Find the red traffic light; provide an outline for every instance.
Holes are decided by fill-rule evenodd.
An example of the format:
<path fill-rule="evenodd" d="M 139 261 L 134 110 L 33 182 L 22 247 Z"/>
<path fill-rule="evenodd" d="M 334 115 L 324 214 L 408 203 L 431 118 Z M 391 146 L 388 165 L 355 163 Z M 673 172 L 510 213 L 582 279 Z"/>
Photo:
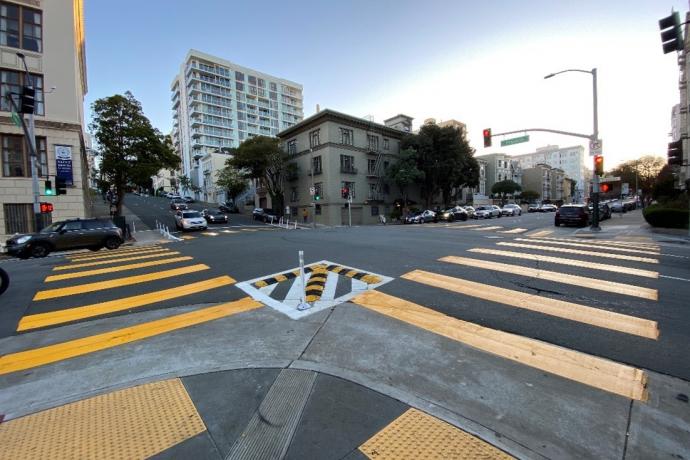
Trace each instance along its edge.
<path fill-rule="evenodd" d="M 484 129 L 483 132 L 484 147 L 487 148 L 487 147 L 491 147 L 491 137 L 492 137 L 491 133 L 491 129 Z"/>
<path fill-rule="evenodd" d="M 604 173 L 604 160 L 603 155 L 595 155 L 594 158 L 594 166 L 595 174 L 601 177 Z"/>
<path fill-rule="evenodd" d="M 40 204 L 40 212 L 43 213 L 52 213 L 54 209 L 52 203 L 42 202 Z"/>
<path fill-rule="evenodd" d="M 341 194 L 342 198 L 343 198 L 347 199 L 349 195 L 349 189 L 346 187 L 345 187 L 341 189 Z"/>
<path fill-rule="evenodd" d="M 601 183 L 599 186 L 599 190 L 601 193 L 605 193 L 610 192 L 612 188 L 610 184 L 606 183 Z"/>

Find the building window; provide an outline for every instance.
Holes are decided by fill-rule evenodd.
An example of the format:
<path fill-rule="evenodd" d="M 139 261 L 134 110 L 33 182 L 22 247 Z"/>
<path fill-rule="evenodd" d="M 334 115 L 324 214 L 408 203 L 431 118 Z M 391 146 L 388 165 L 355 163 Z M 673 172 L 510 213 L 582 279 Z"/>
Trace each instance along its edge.
<path fill-rule="evenodd" d="M 269 98 L 274 101 L 277 101 L 277 92 L 271 92 L 273 91 L 269 92 Z"/>
<path fill-rule="evenodd" d="M 4 2 L 0 2 L 0 45 L 18 48 L 22 48 L 31 51 L 42 52 L 42 15 L 41 11 L 22 6 Z"/>
<path fill-rule="evenodd" d="M 30 74 L 30 81 L 27 81 L 25 73 L 16 71 L 2 69 L 0 72 L 0 110 L 8 112 L 13 111 L 6 95 L 11 94 L 16 105 L 20 105 L 20 96 L 23 85 L 28 84 L 33 85 L 36 90 L 34 114 L 39 115 L 44 115 L 45 111 L 43 89 L 43 79 L 42 75 Z"/>
<path fill-rule="evenodd" d="M 354 156 L 344 155 L 340 155 L 340 160 L 341 172 L 346 173 L 357 173 L 356 169 L 354 166 Z"/>
<path fill-rule="evenodd" d="M 371 206 L 371 216 L 377 217 L 378 215 L 379 217 L 379 207 L 377 206 Z"/>
<path fill-rule="evenodd" d="M 243 91 L 244 91 L 244 84 L 242 82 L 236 81 L 236 90 Z"/>
<path fill-rule="evenodd" d="M 379 140 L 378 136 L 372 135 L 367 135 L 369 149 L 373 151 L 378 151 L 379 147 Z"/>
<path fill-rule="evenodd" d="M 298 201 L 298 192 L 297 187 L 292 187 L 291 190 L 290 196 L 290 200 L 291 202 L 295 202 Z"/>
<path fill-rule="evenodd" d="M 45 138 L 36 137 L 36 151 L 39 161 L 37 173 L 39 177 L 48 176 L 49 172 L 47 162 L 47 143 Z M 27 154 L 28 156 L 28 149 Z"/>
<path fill-rule="evenodd" d="M 287 153 L 290 154 L 296 154 L 297 152 L 297 147 L 296 140 L 294 139 L 287 142 Z"/>
<path fill-rule="evenodd" d="M 341 134 L 341 143 L 345 145 L 353 145 L 353 137 L 354 139 L 353 131 L 352 129 L 342 128 L 340 128 Z"/>
<path fill-rule="evenodd" d="M 385 138 L 383 140 L 383 149 L 385 150 L 389 150 L 389 139 Z"/>
<path fill-rule="evenodd" d="M 258 80 L 258 85 L 260 88 L 264 88 L 266 87 L 265 80 L 260 78 Z"/>
<path fill-rule="evenodd" d="M 322 160 L 320 155 L 313 158 L 313 162 L 312 166 L 314 175 L 315 174 L 321 174 L 322 172 Z"/>
<path fill-rule="evenodd" d="M 316 196 L 319 196 L 323 198 L 323 192 L 322 194 L 323 188 L 323 183 L 321 182 L 316 182 L 318 183 L 314 183 L 315 193 Z"/>
<path fill-rule="evenodd" d="M 3 206 L 5 222 L 5 234 L 11 235 L 17 233 L 30 233 L 35 231 L 35 224 L 32 204 L 4 204 Z"/>
<path fill-rule="evenodd" d="M 235 72 L 235 79 L 240 81 L 244 81 L 245 76 L 244 75 L 242 72 L 236 71 Z"/>
<path fill-rule="evenodd" d="M 28 155 L 24 155 L 24 138 L 21 136 L 16 136 L 4 135 L 2 138 L 2 151 L 3 177 L 30 177 L 30 171 L 28 159 Z"/>
<path fill-rule="evenodd" d="M 250 76 L 252 75 L 248 76 L 248 82 L 251 86 L 252 85 L 256 86 L 257 82 L 257 78 L 254 76 Z"/>
<path fill-rule="evenodd" d="M 376 160 L 374 159 L 368 159 L 367 162 L 367 173 L 370 175 L 374 174 L 376 171 Z"/>
<path fill-rule="evenodd" d="M 341 182 L 341 189 L 348 189 L 351 199 L 355 199 L 355 182 L 350 182 L 345 181 Z"/>
<path fill-rule="evenodd" d="M 316 130 L 310 132 L 310 147 L 315 147 L 319 145 L 320 145 L 320 129 L 316 129 Z"/>
<path fill-rule="evenodd" d="M 269 82 L 269 90 L 275 92 L 277 92 L 277 84 L 274 82 Z"/>

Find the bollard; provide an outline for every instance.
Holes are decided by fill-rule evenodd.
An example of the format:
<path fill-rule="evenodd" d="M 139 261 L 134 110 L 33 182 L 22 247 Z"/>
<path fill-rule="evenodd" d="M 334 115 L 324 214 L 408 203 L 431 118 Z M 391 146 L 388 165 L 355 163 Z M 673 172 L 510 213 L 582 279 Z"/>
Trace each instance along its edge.
<path fill-rule="evenodd" d="M 312 305 L 306 302 L 306 295 L 305 291 L 306 287 L 305 279 L 304 266 L 304 254 L 301 249 L 298 254 L 299 254 L 300 278 L 302 284 L 301 285 L 302 288 L 301 291 L 300 303 L 297 307 L 298 311 L 303 311 L 309 309 Z"/>

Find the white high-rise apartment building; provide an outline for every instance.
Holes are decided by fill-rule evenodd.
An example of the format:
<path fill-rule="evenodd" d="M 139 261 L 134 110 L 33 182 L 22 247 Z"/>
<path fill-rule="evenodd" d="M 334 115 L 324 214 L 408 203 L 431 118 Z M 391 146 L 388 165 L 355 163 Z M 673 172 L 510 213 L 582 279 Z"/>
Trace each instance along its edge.
<path fill-rule="evenodd" d="M 190 50 L 181 66 L 180 72 L 171 84 L 173 117 L 173 142 L 182 160 L 181 166 L 182 174 L 190 178 L 193 184 L 203 189 L 197 197 L 204 196 L 204 180 L 200 160 L 208 154 L 222 152 L 229 148 L 238 147 L 241 142 L 257 135 L 276 136 L 279 132 L 292 126 L 303 119 L 303 88 L 300 84 L 235 64 L 229 61 L 194 50 Z"/>
<path fill-rule="evenodd" d="M 536 152 L 512 156 L 512 160 L 518 160 L 522 169 L 524 170 L 536 167 L 539 164 L 544 164 L 563 170 L 568 177 L 576 181 L 575 192 L 573 199 L 576 201 L 581 201 L 588 196 L 589 192 L 587 185 L 587 181 L 589 176 L 587 167 L 585 165 L 585 151 L 584 147 L 579 145 L 575 146 L 560 148 L 556 145 L 550 145 L 536 149 Z"/>

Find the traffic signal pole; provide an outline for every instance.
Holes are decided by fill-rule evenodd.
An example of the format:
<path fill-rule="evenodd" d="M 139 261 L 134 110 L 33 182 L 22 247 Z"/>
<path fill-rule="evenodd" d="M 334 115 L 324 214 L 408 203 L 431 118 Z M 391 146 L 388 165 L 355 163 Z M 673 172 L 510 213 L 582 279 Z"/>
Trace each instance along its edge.
<path fill-rule="evenodd" d="M 592 195 L 593 205 L 593 215 L 590 230 L 597 232 L 601 230 L 599 223 L 600 219 L 599 204 L 599 177 L 596 170 L 596 164 L 593 167 L 593 191 Z M 597 69 L 593 68 L 591 72 L 593 79 L 593 128 L 592 141 L 595 142 L 599 139 L 598 126 L 598 105 L 597 82 Z"/>

